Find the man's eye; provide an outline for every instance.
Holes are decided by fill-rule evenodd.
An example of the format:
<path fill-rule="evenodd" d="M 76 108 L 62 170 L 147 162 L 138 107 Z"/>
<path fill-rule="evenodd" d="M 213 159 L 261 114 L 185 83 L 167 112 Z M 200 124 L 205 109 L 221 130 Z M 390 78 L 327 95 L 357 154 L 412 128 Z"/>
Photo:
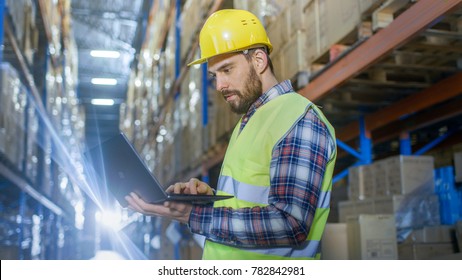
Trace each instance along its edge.
<path fill-rule="evenodd" d="M 213 86 L 217 85 L 216 84 L 216 75 L 210 74 L 208 80 L 209 83 Z"/>

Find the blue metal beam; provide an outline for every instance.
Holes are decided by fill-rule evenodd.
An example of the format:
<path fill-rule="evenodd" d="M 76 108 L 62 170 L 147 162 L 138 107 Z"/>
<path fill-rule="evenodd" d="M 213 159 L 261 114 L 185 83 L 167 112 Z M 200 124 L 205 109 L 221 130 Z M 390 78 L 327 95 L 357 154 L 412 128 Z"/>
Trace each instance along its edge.
<path fill-rule="evenodd" d="M 342 141 L 338 139 L 336 140 L 338 146 L 358 159 L 358 162 L 353 165 L 354 166 L 363 165 L 372 163 L 372 142 L 370 138 L 370 132 L 366 130 L 365 124 L 365 120 L 362 115 L 359 121 L 360 125 L 360 152 L 355 150 Z M 342 179 L 348 175 L 348 167 L 333 177 L 333 183 L 335 183 Z"/>
<path fill-rule="evenodd" d="M 404 132 L 406 133 L 401 133 L 400 138 L 400 154 L 403 155 L 411 155 L 412 153 L 412 149 L 411 144 L 410 137 L 408 132 Z"/>
<path fill-rule="evenodd" d="M 413 154 L 416 155 L 422 155 L 436 146 L 453 134 L 456 131 L 450 131 L 440 136 L 417 151 Z"/>
<path fill-rule="evenodd" d="M 345 169 L 333 177 L 333 184 L 334 184 L 342 179 L 348 175 L 349 169 L 350 168 L 347 168 Z M 353 164 L 351 167 L 362 165 L 361 162 L 356 162 L 358 163 Z"/>
<path fill-rule="evenodd" d="M 344 150 L 354 156 L 359 160 L 362 160 L 363 156 L 358 152 L 348 145 L 342 141 L 338 139 L 337 138 L 337 143 L 338 147 L 342 148 Z"/>
<path fill-rule="evenodd" d="M 345 169 L 333 177 L 333 184 L 334 184 L 342 179 L 348 175 L 348 168 Z"/>
<path fill-rule="evenodd" d="M 341 140 L 337 139 L 337 145 L 344 150 L 354 156 L 363 164 L 370 164 L 372 161 L 372 142 L 370 138 L 370 134 L 365 128 L 365 122 L 364 117 L 361 117 L 359 123 L 360 121 L 360 150 L 359 152 L 354 149 Z"/>
<path fill-rule="evenodd" d="M 359 121 L 360 129 L 360 150 L 362 157 L 362 161 L 361 159 L 362 164 L 370 164 L 372 161 L 372 140 L 371 142 L 370 132 L 366 130 L 365 120 L 364 116 L 361 116 Z"/>

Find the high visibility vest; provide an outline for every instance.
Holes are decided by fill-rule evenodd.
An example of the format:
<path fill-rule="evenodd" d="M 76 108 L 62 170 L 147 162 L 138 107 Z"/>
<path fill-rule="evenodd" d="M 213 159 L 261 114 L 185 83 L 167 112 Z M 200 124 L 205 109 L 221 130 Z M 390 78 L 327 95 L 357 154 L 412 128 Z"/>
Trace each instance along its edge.
<path fill-rule="evenodd" d="M 268 196 L 270 188 L 270 165 L 273 150 L 276 146 L 309 110 L 315 110 L 320 119 L 325 123 L 331 136 L 335 140 L 334 130 L 321 111 L 305 97 L 295 93 L 289 93 L 280 96 L 268 102 L 258 109 L 247 124 L 245 128 L 239 133 L 241 121 L 236 125 L 230 140 L 220 174 L 217 194 L 232 194 L 234 198 L 216 202 L 213 207 L 230 207 L 234 209 L 259 206 L 264 207 L 268 205 Z M 336 148 L 327 164 L 313 221 L 307 239 L 301 246 L 273 247 L 261 247 L 244 248 L 206 240 L 202 259 L 320 259 L 320 242 L 330 209 L 330 199 L 332 184 L 332 178 L 336 155 Z"/>

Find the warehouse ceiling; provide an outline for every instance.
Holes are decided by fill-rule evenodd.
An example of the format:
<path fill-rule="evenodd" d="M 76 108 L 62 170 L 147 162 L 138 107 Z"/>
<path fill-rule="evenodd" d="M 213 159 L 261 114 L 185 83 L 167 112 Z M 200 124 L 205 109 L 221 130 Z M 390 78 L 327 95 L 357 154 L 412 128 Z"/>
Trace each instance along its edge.
<path fill-rule="evenodd" d="M 85 107 L 86 115 L 86 138 L 88 146 L 92 146 L 97 142 L 113 135 L 119 131 L 119 104 L 125 100 L 128 82 L 132 66 L 136 64 L 137 55 L 139 51 L 144 37 L 145 29 L 153 0 L 134 0 L 130 1 L 120 0 L 79 0 L 72 2 L 71 12 L 73 21 L 73 30 L 78 50 L 79 68 L 79 81 L 78 92 L 80 100 Z M 97 58 L 90 55 L 91 50 L 99 50 L 118 51 L 121 55 L 117 58 Z M 92 83 L 92 78 L 108 78 L 117 80 L 117 85 L 96 85 Z M 113 99 L 116 103 L 112 106 L 99 106 L 90 104 L 92 99 Z"/>

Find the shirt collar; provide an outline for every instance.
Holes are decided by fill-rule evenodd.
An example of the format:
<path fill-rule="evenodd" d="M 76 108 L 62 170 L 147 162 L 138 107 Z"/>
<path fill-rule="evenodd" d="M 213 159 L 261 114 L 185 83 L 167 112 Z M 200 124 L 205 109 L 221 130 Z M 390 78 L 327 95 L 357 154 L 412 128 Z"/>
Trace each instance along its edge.
<path fill-rule="evenodd" d="M 247 114 L 251 114 L 257 109 L 272 100 L 281 95 L 294 91 L 291 83 L 290 80 L 285 80 L 280 83 L 276 85 L 271 88 L 256 100 L 251 106 Z"/>

